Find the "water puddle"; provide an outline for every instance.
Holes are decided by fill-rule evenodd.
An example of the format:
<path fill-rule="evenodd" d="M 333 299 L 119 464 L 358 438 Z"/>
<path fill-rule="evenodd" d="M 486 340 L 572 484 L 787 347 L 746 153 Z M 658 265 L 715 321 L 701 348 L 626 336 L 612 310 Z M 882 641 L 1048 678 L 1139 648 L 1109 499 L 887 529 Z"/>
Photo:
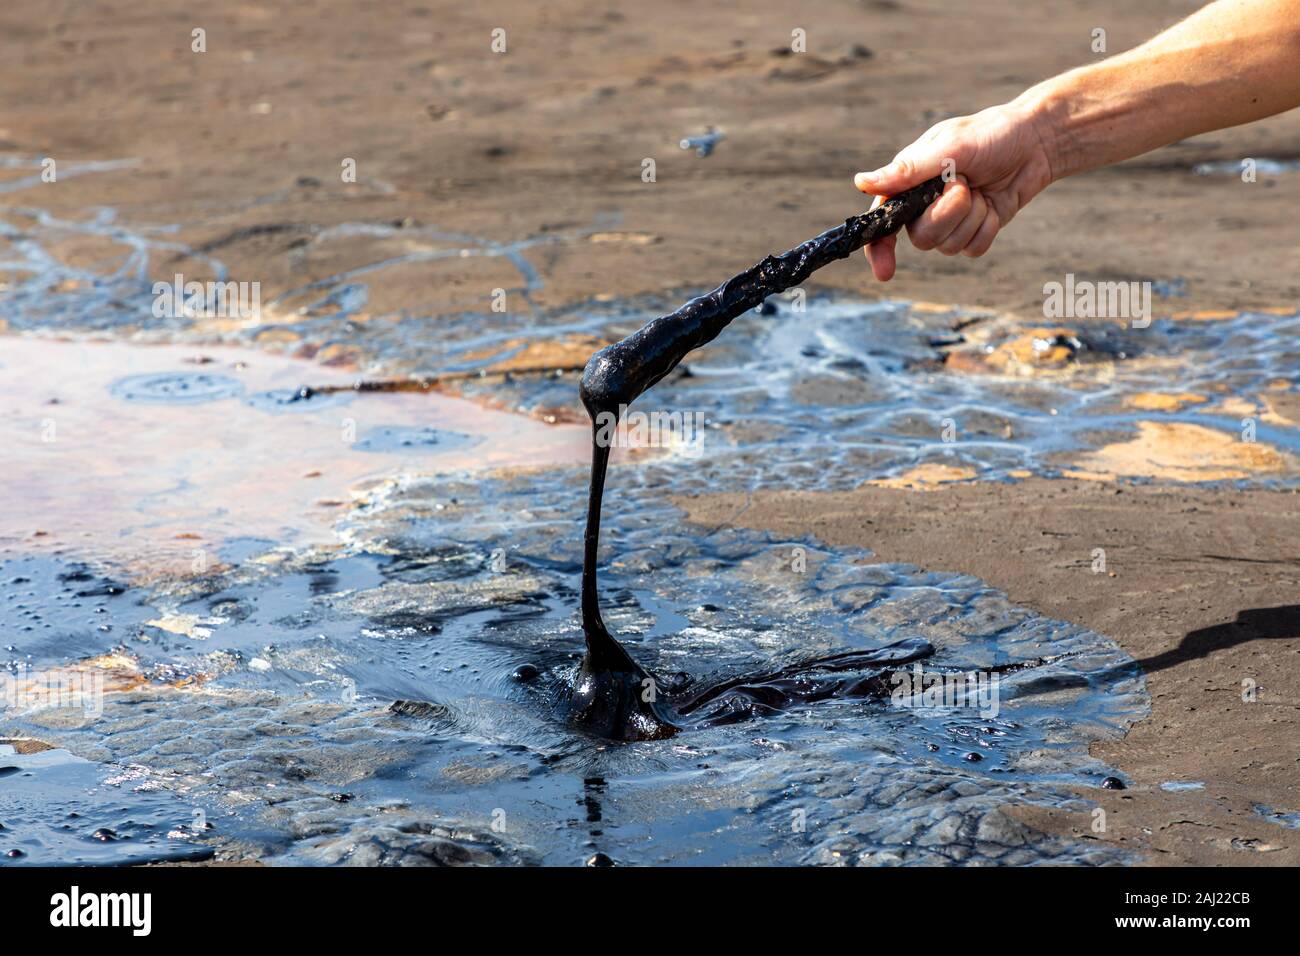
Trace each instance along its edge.
<path fill-rule="evenodd" d="M 1271 823 L 1291 829 L 1300 829 L 1300 812 L 1281 810 L 1263 805 L 1257 805 L 1252 808 L 1255 813 Z"/>
<path fill-rule="evenodd" d="M 205 815 L 171 789 L 157 784 L 152 772 L 142 767 L 111 767 L 77 757 L 65 751 L 54 749 L 22 754 L 11 745 L 0 743 L 0 865 L 118 865 L 147 862 L 208 859 L 215 850 L 202 842 L 206 834 Z"/>
<path fill-rule="evenodd" d="M 767 315 L 754 313 L 736 320 L 720 339 L 686 360 L 687 373 L 664 380 L 635 407 L 690 414 L 706 422 L 704 454 L 679 476 L 685 494 L 723 487 L 850 488 L 866 479 L 915 487 L 955 480 L 1012 480 L 1034 474 L 1114 480 L 1249 481 L 1266 485 L 1294 485 L 1300 453 L 1300 353 L 1290 346 L 1300 334 L 1300 318 L 1293 309 L 1192 318 L 1157 318 L 1144 330 L 1092 323 L 1071 334 L 1033 330 L 997 317 L 903 303 L 869 304 L 828 299 L 811 301 L 803 312 L 782 301 Z M 523 379 L 508 383 L 467 381 L 465 393 L 507 394 L 510 406 L 534 410 L 574 402 L 571 384 Z M 593 317 L 583 331 L 603 330 L 608 338 L 635 328 L 653 311 Z"/>
<path fill-rule="evenodd" d="M 285 546 L 334 542 L 333 520 L 363 484 L 401 469 L 429 471 L 529 466 L 582 459 L 584 430 L 551 426 L 438 394 L 376 394 L 357 401 L 347 391 L 286 404 L 304 382 L 349 384 L 356 374 L 249 349 L 64 342 L 10 336 L 0 339 L 0 400 L 6 413 L 0 421 L 0 438 L 7 450 L 0 491 L 4 501 L 24 503 L 0 513 L 0 555 L 58 550 L 82 553 L 149 575 L 170 571 L 190 574 L 217 562 L 224 543 L 247 537 L 264 537 Z"/>

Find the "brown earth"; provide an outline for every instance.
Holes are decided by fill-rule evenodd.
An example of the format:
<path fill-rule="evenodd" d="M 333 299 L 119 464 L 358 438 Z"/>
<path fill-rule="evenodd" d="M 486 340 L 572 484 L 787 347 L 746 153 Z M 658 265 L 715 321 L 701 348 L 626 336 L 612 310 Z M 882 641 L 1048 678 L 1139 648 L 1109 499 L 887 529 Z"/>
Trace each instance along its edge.
<path fill-rule="evenodd" d="M 89 7 L 54 7 L 36 16 L 21 3 L 0 10 L 6 95 L 0 152 L 61 161 L 136 159 L 131 168 L 62 179 L 14 192 L 7 200 L 79 218 L 92 206 L 111 205 L 132 223 L 181 223 L 180 241 L 209 245 L 231 265 L 233 279 L 262 281 L 264 296 L 413 246 L 392 240 L 319 241 L 319 228 L 346 221 L 425 223 L 502 241 L 551 236 L 531 257 L 547 285 L 536 297 L 544 305 L 713 285 L 767 253 L 785 249 L 865 208 L 851 174 L 881 163 L 939 118 L 1007 100 L 1042 77 L 1092 60 L 1091 30 L 1104 27 L 1111 52 L 1127 48 L 1189 12 L 1184 0 L 952 4 L 934 0 L 862 0 L 799 8 L 775 2 L 547 3 L 244 2 L 197 8 L 180 0 L 103 0 Z M 1295 216 L 1300 176 L 1196 176 L 1196 161 L 1296 157 L 1300 112 L 1233 130 L 1194 138 L 1113 169 L 1065 181 L 1034 201 L 983 261 L 908 253 L 894 284 L 872 285 L 860 259 L 825 269 L 810 286 L 1040 313 L 1042 284 L 1069 272 L 1101 280 L 1187 278 L 1190 297 L 1156 301 L 1156 312 L 1294 303 L 1297 297 Z M 372 295 L 373 311 L 482 302 L 516 276 L 500 258 L 476 258 L 390 269 Z M 680 138 L 719 126 L 727 136 L 707 159 L 678 148 Z M 201 262 L 151 263 L 154 278 L 203 277 Z M 82 262 L 108 253 L 112 243 L 80 240 L 63 252 Z M 807 53 L 789 53 L 794 29 L 806 30 Z M 489 49 L 495 27 L 506 30 L 506 53 Z M 191 52 L 194 29 L 206 30 L 206 53 Z M 356 160 L 356 183 L 341 180 L 343 160 Z M 642 182 L 642 160 L 656 161 L 656 182 Z"/>

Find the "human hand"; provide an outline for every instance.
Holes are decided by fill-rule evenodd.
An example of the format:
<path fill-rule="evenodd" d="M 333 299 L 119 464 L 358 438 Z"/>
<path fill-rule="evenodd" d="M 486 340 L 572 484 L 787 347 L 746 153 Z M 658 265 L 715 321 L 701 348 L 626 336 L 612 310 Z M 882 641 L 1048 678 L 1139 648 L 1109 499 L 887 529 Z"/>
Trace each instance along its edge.
<path fill-rule="evenodd" d="M 889 197 L 940 174 L 949 180 L 940 198 L 906 228 L 911 242 L 920 251 L 936 249 L 946 255 L 980 256 L 987 252 L 999 231 L 1038 193 L 1053 181 L 1053 166 L 1041 126 L 1044 121 L 1036 111 L 1015 101 L 968 116 L 948 119 L 938 123 L 902 151 L 884 168 L 856 174 L 854 182 L 860 191 L 880 197 Z M 896 272 L 896 235 L 866 245 L 865 251 L 876 279 L 887 282 Z"/>

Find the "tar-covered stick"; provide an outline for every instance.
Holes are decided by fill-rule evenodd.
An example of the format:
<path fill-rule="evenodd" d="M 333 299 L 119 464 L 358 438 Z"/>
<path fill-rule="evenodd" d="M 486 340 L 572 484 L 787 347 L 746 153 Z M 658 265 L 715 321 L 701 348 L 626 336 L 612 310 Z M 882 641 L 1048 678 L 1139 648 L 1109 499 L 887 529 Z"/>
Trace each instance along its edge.
<path fill-rule="evenodd" d="M 600 613 L 597 584 L 597 565 L 602 497 L 613 427 L 627 405 L 674 369 L 689 352 L 710 342 L 736 317 L 762 304 L 765 299 L 800 284 L 821 267 L 845 257 L 871 242 L 893 234 L 918 217 L 942 192 L 944 183 L 938 176 L 778 256 L 770 256 L 670 314 L 656 318 L 626 338 L 594 354 L 584 370 L 580 393 L 593 425 L 593 449 L 581 592 L 582 620 L 587 649 L 573 692 L 572 719 L 595 733 L 621 740 L 653 739 L 671 736 L 677 729 L 657 705 L 655 683 L 606 629 Z"/>
<path fill-rule="evenodd" d="M 626 338 L 594 354 L 585 368 L 580 393 L 590 415 L 600 411 L 618 411 L 669 373 L 688 352 L 713 340 L 732 320 L 772 296 L 800 284 L 819 268 L 845 257 L 869 243 L 893 234 L 918 217 L 942 192 L 943 180 L 939 176 L 888 200 L 871 212 L 856 216 L 781 255 L 770 256 L 706 294 L 687 303 L 675 312 L 655 319 Z"/>

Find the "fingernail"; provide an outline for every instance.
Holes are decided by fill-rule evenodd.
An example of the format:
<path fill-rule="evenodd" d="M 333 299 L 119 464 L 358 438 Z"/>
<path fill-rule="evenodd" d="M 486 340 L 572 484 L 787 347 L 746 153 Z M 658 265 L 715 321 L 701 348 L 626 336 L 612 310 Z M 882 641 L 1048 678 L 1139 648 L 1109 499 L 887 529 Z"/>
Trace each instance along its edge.
<path fill-rule="evenodd" d="M 861 187 L 869 185 L 876 177 L 876 173 L 872 172 L 860 172 L 855 174 L 854 181 L 856 186 Z"/>

